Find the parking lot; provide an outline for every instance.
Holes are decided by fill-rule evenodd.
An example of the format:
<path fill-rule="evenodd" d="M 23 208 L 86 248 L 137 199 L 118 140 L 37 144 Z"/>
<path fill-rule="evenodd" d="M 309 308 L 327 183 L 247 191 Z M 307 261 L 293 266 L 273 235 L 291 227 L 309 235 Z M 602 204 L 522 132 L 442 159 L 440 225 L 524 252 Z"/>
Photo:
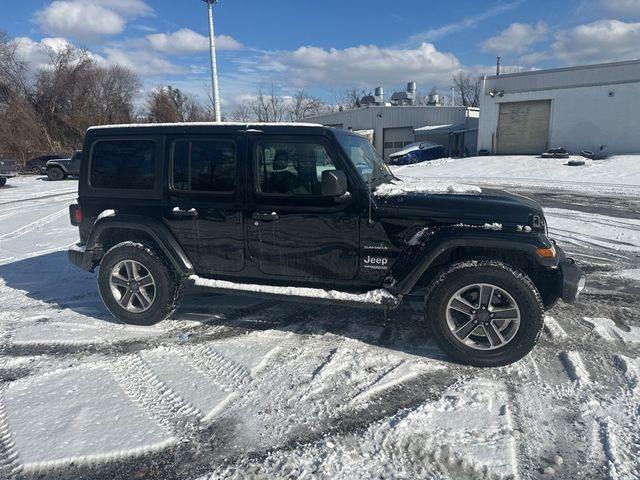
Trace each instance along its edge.
<path fill-rule="evenodd" d="M 479 369 L 452 364 L 428 337 L 421 311 L 406 307 L 385 318 L 382 312 L 216 295 L 191 287 L 176 317 L 150 328 L 120 325 L 108 314 L 98 295 L 94 276 L 72 267 L 66 259 L 66 246 L 76 241 L 77 230 L 69 225 L 68 205 L 75 197 L 76 181 L 49 182 L 38 177 L 22 177 L 0 191 L 0 454 L 0 478 L 93 478 L 312 478 L 481 478 L 640 478 L 640 200 L 633 188 L 612 181 L 599 188 L 571 188 L 529 179 L 491 181 L 542 202 L 549 221 L 551 234 L 590 275 L 582 301 L 573 307 L 560 304 L 547 314 L 544 334 L 532 354 L 515 365 L 498 369 Z"/>

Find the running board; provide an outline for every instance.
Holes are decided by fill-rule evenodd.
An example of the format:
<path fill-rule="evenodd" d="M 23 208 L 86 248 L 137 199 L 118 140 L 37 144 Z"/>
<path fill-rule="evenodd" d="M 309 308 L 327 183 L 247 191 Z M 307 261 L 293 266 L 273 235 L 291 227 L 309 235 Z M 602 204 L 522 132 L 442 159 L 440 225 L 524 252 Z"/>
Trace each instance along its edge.
<path fill-rule="evenodd" d="M 187 278 L 194 286 L 207 288 L 219 293 L 250 296 L 264 298 L 278 298 L 284 300 L 298 301 L 359 307 L 386 309 L 396 309 L 402 301 L 402 296 L 395 296 L 384 289 L 374 290 L 359 294 L 339 291 L 300 287 L 289 287 L 253 284 L 246 284 L 203 278 L 196 275 L 192 275 Z"/>

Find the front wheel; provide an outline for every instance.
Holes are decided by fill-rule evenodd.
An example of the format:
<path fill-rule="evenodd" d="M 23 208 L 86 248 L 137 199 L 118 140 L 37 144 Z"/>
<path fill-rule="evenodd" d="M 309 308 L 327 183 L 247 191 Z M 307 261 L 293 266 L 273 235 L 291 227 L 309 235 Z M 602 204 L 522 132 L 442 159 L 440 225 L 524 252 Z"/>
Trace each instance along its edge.
<path fill-rule="evenodd" d="M 436 341 L 442 349 L 458 362 L 481 367 L 499 367 L 518 361 L 529 353 L 537 342 L 543 327 L 543 317 L 544 309 L 540 295 L 532 281 L 522 272 L 502 262 L 489 260 L 478 260 L 454 264 L 436 278 L 429 289 L 426 306 L 426 315 Z"/>
<path fill-rule="evenodd" d="M 5 186 L 7 182 L 7 178 L 5 177 L 0 177 L 0 187 L 4 187 Z"/>
<path fill-rule="evenodd" d="M 59 181 L 64 179 L 65 178 L 65 174 L 61 168 L 56 167 L 52 167 L 47 169 L 47 174 L 50 181 Z"/>
<path fill-rule="evenodd" d="M 139 243 L 125 242 L 112 247 L 104 256 L 101 262 L 98 275 L 98 284 L 100 295 L 105 305 L 113 316 L 125 323 L 136 325 L 152 325 L 169 317 L 176 309 L 181 299 L 183 287 L 182 281 L 162 255 Z"/>

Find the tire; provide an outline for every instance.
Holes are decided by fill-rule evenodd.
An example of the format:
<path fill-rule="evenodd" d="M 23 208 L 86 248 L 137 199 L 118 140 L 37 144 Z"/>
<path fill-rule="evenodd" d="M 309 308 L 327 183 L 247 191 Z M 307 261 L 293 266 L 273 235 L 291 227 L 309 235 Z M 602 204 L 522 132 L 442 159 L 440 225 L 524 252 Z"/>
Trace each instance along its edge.
<path fill-rule="evenodd" d="M 410 162 L 411 164 L 415 164 L 418 163 L 419 159 L 418 159 L 417 155 L 413 154 L 410 157 Z"/>
<path fill-rule="evenodd" d="M 176 311 L 182 297 L 183 284 L 180 278 L 164 256 L 142 244 L 130 242 L 124 242 L 113 247 L 103 256 L 98 273 L 98 288 L 104 304 L 115 318 L 127 324 L 149 326 L 166 319 Z M 135 284 L 137 280 L 141 280 L 140 285 Z M 148 284 L 150 278 L 154 285 Z M 122 302 L 127 302 L 124 307 Z"/>
<path fill-rule="evenodd" d="M 544 307 L 538 290 L 526 274 L 500 261 L 488 260 L 475 260 L 454 264 L 438 275 L 427 290 L 425 314 L 435 340 L 441 348 L 457 362 L 480 367 L 499 367 L 518 361 L 529 353 L 536 344 L 543 329 Z M 489 301 L 478 301 L 482 291 Z"/>
<path fill-rule="evenodd" d="M 47 175 L 50 181 L 60 181 L 64 179 L 65 178 L 65 174 L 61 168 L 56 167 L 52 167 L 47 169 Z"/>
<path fill-rule="evenodd" d="M 7 182 L 7 178 L 5 177 L 0 177 L 0 187 L 4 187 L 5 186 Z"/>
<path fill-rule="evenodd" d="M 31 168 L 31 173 L 35 174 L 36 175 L 42 175 L 43 173 L 42 168 L 38 166 L 35 166 Z"/>

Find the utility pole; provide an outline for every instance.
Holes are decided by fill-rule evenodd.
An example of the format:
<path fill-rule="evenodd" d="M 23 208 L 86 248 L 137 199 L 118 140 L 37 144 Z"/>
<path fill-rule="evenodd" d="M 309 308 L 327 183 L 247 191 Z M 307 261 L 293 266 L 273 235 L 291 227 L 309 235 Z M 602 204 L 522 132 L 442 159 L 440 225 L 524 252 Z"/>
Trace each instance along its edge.
<path fill-rule="evenodd" d="M 212 89 L 214 108 L 214 122 L 220 122 L 221 120 L 219 90 L 216 53 L 215 39 L 213 17 L 213 5 L 218 3 L 218 0 L 203 0 L 208 5 L 209 31 L 211 66 Z"/>
<path fill-rule="evenodd" d="M 501 72 L 501 57 L 499 56 L 497 57 L 496 66 L 496 75 L 499 76 Z"/>

